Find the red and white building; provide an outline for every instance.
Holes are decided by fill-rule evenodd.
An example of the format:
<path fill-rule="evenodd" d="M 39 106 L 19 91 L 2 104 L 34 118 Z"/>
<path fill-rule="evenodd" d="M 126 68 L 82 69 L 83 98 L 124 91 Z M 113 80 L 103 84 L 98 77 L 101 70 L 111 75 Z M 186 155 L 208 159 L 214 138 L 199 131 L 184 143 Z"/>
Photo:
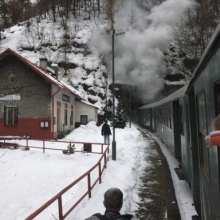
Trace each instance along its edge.
<path fill-rule="evenodd" d="M 33 139 L 53 139 L 71 131 L 81 124 L 85 124 L 91 121 L 98 122 L 98 107 L 82 100 L 78 92 L 73 88 L 58 80 L 57 75 L 58 67 L 54 65 L 52 68 L 47 68 L 47 63 L 46 59 L 40 59 L 40 67 L 34 64 L 22 56 L 11 49 L 6 50 L 0 54 L 0 136 L 28 136 Z"/>

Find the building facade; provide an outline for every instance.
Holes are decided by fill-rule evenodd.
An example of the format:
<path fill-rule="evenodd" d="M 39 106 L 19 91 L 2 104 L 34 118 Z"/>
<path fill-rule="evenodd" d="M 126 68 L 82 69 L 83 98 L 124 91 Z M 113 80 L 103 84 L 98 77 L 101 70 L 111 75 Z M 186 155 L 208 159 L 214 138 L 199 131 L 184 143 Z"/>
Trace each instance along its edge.
<path fill-rule="evenodd" d="M 57 78 L 56 70 L 49 72 L 45 60 L 42 60 L 41 67 L 35 65 L 11 49 L 6 49 L 0 56 L 0 136 L 28 136 L 33 139 L 53 139 L 71 131 L 77 126 L 81 124 L 85 124 L 91 121 L 97 121 L 98 108 L 95 106 L 82 100 L 73 87 L 67 86 Z"/>

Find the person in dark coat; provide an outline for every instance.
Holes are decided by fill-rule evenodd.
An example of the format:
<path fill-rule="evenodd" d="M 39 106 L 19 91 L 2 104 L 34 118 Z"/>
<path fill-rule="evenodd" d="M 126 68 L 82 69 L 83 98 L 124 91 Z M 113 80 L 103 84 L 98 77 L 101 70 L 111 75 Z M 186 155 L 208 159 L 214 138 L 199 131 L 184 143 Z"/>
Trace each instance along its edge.
<path fill-rule="evenodd" d="M 106 118 L 105 122 L 102 127 L 101 132 L 102 136 L 104 136 L 104 143 L 106 144 L 110 144 L 110 137 L 111 133 L 110 126 L 109 127 L 108 122 Z"/>
<path fill-rule="evenodd" d="M 132 219 L 133 216 L 129 214 L 120 215 L 120 210 L 123 204 L 123 194 L 121 190 L 117 188 L 111 188 L 107 190 L 104 195 L 104 199 L 103 203 L 106 208 L 105 214 L 103 215 L 99 213 L 97 213 L 90 217 L 84 220 L 107 220 L 105 219 L 112 220 L 128 220 Z"/>

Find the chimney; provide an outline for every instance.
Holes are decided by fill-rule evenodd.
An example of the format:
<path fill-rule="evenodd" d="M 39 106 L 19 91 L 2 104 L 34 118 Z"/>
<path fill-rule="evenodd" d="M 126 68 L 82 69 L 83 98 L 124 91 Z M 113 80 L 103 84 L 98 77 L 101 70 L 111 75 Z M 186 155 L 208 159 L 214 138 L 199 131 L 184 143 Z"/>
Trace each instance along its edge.
<path fill-rule="evenodd" d="M 39 59 L 40 61 L 40 67 L 44 69 L 45 70 L 47 70 L 47 58 L 41 58 Z"/>
<path fill-rule="evenodd" d="M 53 69 L 55 73 L 55 76 L 58 80 L 58 64 L 52 64 L 51 67 Z"/>

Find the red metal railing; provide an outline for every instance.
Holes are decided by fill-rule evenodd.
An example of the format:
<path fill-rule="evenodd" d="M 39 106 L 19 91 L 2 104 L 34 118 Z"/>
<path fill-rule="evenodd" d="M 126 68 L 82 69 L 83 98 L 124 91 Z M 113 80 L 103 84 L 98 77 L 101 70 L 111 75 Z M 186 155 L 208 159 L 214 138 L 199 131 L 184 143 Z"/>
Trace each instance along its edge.
<path fill-rule="evenodd" d="M 46 143 L 62 143 L 66 144 L 66 148 L 68 145 L 73 146 L 73 144 L 83 144 L 81 145 L 88 144 L 97 145 L 101 145 L 101 151 L 99 152 L 91 151 L 90 153 L 104 154 L 103 153 L 103 145 L 107 145 L 103 143 L 99 143 L 81 142 L 61 141 L 45 140 L 37 140 L 20 137 L 21 138 L 13 137 L 7 137 L 0 136 L 0 146 L 2 142 L 2 145 L 9 146 L 11 141 L 14 141 L 10 144 L 15 145 L 18 144 L 18 146 L 25 147 L 26 149 L 33 148 L 38 149 L 42 149 L 44 154 L 46 150 L 59 150 L 61 151 L 65 149 L 63 148 L 57 148 L 45 147 L 46 145 Z M 42 147 L 30 145 L 31 140 L 32 141 L 35 141 L 42 142 Z M 21 143 L 22 140 L 25 140 L 25 144 L 23 146 Z M 74 150 L 74 152 L 81 152 L 84 150 Z"/>
<path fill-rule="evenodd" d="M 109 145 L 108 145 L 98 162 L 89 170 L 80 177 L 73 182 L 48 201 L 34 212 L 25 219 L 26 220 L 30 220 L 36 217 L 37 216 L 46 209 L 53 203 L 56 201 L 58 202 L 58 210 L 59 220 L 64 220 L 77 205 L 88 195 L 89 198 L 91 198 L 91 192 L 94 187 L 98 182 L 101 183 L 101 177 L 106 167 L 107 161 L 107 152 L 109 152 Z M 86 177 L 87 177 L 87 181 L 88 185 L 87 190 L 65 213 L 63 213 L 62 196 L 65 193 Z M 94 169 L 98 168 L 98 175 L 99 173 L 97 180 L 96 178 L 92 184 L 91 182 L 91 173 Z M 103 167 L 100 166 L 102 166 L 102 162 L 104 159 Z M 103 148 L 103 144 L 101 144 L 102 146 L 102 150 Z M 77 142 L 80 143 L 82 142 Z"/>
<path fill-rule="evenodd" d="M 55 143 L 66 143 L 68 145 L 72 146 L 74 144 L 83 144 L 81 145 L 88 144 L 97 145 L 101 145 L 101 152 L 97 152 L 93 151 L 89 152 L 92 153 L 103 154 L 103 145 L 105 145 L 101 143 L 97 143 L 83 142 L 79 142 L 63 141 L 47 141 L 49 140 L 45 141 L 43 139 L 42 144 L 44 146 L 40 147 L 32 146 L 30 145 L 28 140 L 27 139 L 26 147 L 30 148 L 43 149 L 43 153 L 45 153 L 46 148 L 48 150 L 65 150 L 62 148 L 63 149 L 59 148 L 55 148 L 45 147 L 46 143 L 50 142 Z M 74 150 L 74 152 L 81 152 L 84 150 Z M 30 138 L 29 140 L 31 141 Z"/>

